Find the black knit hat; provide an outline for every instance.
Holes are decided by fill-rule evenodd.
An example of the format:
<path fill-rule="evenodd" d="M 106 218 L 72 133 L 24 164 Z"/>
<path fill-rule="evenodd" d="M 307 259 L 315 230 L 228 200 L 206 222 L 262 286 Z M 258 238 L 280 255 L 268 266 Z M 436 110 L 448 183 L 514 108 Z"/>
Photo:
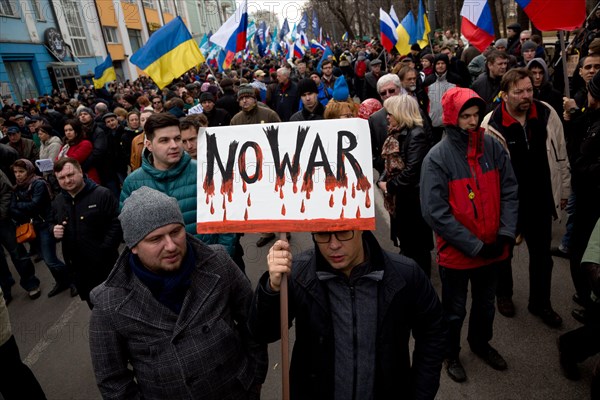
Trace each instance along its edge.
<path fill-rule="evenodd" d="M 596 99 L 600 100 L 600 74 L 596 73 L 593 78 L 589 81 L 588 86 L 588 90 L 591 95 Z"/>
<path fill-rule="evenodd" d="M 318 93 L 318 88 L 316 84 L 313 80 L 309 78 L 305 78 L 305 79 L 300 80 L 297 85 L 299 95 L 303 95 L 305 93 Z"/>
<path fill-rule="evenodd" d="M 202 93 L 199 99 L 200 103 L 207 101 L 215 102 L 215 99 L 213 94 L 207 91 Z"/>

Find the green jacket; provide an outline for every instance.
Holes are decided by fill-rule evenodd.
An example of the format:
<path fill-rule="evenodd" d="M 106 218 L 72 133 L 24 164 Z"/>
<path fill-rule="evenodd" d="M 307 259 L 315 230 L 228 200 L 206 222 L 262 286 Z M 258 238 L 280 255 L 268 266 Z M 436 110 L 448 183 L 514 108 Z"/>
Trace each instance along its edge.
<path fill-rule="evenodd" d="M 185 223 L 186 231 L 207 244 L 220 244 L 224 246 L 229 254 L 233 256 L 235 243 L 235 234 L 196 234 L 197 198 L 197 164 L 185 151 L 179 163 L 169 170 L 158 170 L 152 165 L 152 153 L 147 152 L 142 158 L 142 165 L 128 176 L 124 182 L 120 197 L 120 209 L 122 209 L 124 201 L 137 189 L 143 186 L 150 187 L 177 199 Z"/>

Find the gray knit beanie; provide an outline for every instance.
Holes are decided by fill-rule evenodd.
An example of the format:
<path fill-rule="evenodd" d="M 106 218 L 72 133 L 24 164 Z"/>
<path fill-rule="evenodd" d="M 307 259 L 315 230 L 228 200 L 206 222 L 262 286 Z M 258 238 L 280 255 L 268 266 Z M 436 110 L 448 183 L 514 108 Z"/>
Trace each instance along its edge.
<path fill-rule="evenodd" d="M 143 185 L 142 187 L 132 192 L 130 196 L 125 200 L 119 218 L 122 227 L 125 244 L 130 248 L 134 247 L 150 233 L 159 228 L 169 224 L 178 224 L 185 225 L 177 200 L 161 192 Z"/>
<path fill-rule="evenodd" d="M 521 51 L 523 52 L 531 50 L 536 50 L 538 46 L 536 43 L 530 40 L 524 42 L 521 47 Z"/>

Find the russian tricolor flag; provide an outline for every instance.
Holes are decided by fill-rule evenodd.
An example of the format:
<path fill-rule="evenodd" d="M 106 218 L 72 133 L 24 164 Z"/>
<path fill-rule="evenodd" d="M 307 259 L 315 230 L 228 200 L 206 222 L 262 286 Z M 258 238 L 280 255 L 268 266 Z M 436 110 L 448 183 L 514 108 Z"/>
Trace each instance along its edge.
<path fill-rule="evenodd" d="M 294 57 L 300 59 L 304 56 L 305 52 L 304 47 L 300 44 L 298 40 L 297 40 L 294 45 L 293 52 Z"/>
<path fill-rule="evenodd" d="M 470 43 L 482 52 L 491 44 L 494 39 L 494 31 L 492 17 L 490 9 L 487 0 L 471 0 L 464 3 L 461 12 L 462 19 L 461 28 L 461 32 Z"/>
<path fill-rule="evenodd" d="M 313 54 L 315 54 L 319 51 L 317 50 L 325 51 L 325 46 L 324 46 L 315 40 L 311 40 L 310 45 L 311 53 Z"/>
<path fill-rule="evenodd" d="M 396 25 L 390 16 L 380 7 L 380 23 L 381 39 L 381 43 L 388 52 L 392 50 L 396 44 L 398 40 L 398 36 L 396 30 Z"/>
<path fill-rule="evenodd" d="M 245 49 L 246 45 L 246 33 L 248 25 L 247 0 L 243 0 L 236 12 L 227 20 L 217 32 L 212 35 L 210 41 L 231 52 L 236 53 Z"/>
<path fill-rule="evenodd" d="M 586 7 L 585 0 L 515 0 L 518 4 L 526 13 L 536 28 L 543 31 L 556 30 L 563 30 L 572 31 L 582 26 L 586 18 Z"/>

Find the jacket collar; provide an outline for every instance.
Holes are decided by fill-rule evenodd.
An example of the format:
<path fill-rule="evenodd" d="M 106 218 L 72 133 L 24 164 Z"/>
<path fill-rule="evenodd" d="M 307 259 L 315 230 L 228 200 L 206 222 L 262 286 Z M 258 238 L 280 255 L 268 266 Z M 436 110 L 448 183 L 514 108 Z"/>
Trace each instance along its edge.
<path fill-rule="evenodd" d="M 130 319 L 164 330 L 172 330 L 172 340 L 188 326 L 194 318 L 215 289 L 221 277 L 214 273 L 208 272 L 197 266 L 191 274 L 191 285 L 184 300 L 180 315 L 176 314 L 155 299 L 150 291 L 133 273 L 128 264 L 129 257 L 131 253 L 130 249 L 126 248 L 117 261 L 116 265 L 105 282 L 105 286 L 120 288 L 126 292 L 118 301 L 113 311 Z M 192 236 L 187 234 L 188 243 L 192 244 L 193 251 L 195 251 L 198 262 L 205 263 L 210 262 L 215 255 L 208 250 L 206 246 Z"/>
<path fill-rule="evenodd" d="M 498 109 L 501 114 L 502 118 L 501 122 L 503 127 L 508 127 L 514 124 L 520 124 L 508 111 L 506 108 L 506 103 L 502 100 L 502 106 Z M 534 119 L 538 119 L 538 114 L 536 101 L 532 101 L 531 107 L 528 111 L 526 118 L 527 121 Z"/>
<path fill-rule="evenodd" d="M 167 170 L 159 170 L 154 167 L 151 161 L 152 152 L 144 152 L 142 159 L 142 169 L 147 173 L 157 180 L 166 180 L 171 179 L 180 175 L 187 167 L 191 162 L 194 162 L 189 154 L 184 151 L 179 162 L 171 168 Z"/>

